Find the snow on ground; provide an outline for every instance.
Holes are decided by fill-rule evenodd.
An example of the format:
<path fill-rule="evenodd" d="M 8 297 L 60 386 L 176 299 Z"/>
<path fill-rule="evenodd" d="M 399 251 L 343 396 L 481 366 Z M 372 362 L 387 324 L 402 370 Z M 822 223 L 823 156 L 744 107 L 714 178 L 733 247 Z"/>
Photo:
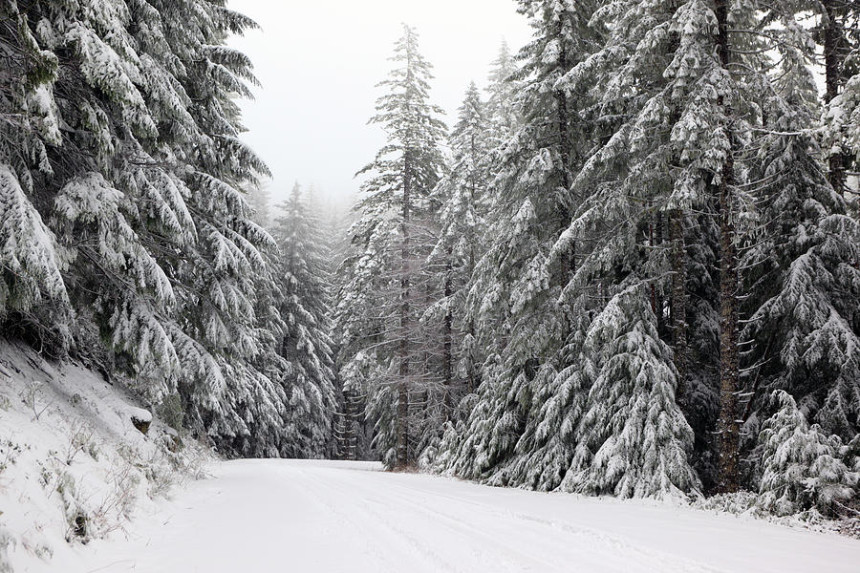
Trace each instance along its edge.
<path fill-rule="evenodd" d="M 779 572 L 857 572 L 860 568 L 860 541 L 722 514 L 646 502 L 630 502 L 492 488 L 429 475 L 383 473 L 375 464 L 335 462 L 270 460 L 225 462 L 217 467 L 214 479 L 194 483 L 171 502 L 163 501 L 123 536 L 78 547 L 61 568 L 66 573 L 143 572 L 151 573 L 320 572 L 466 572 L 471 573 L 550 572 Z"/>
<path fill-rule="evenodd" d="M 172 483 L 201 473 L 201 464 L 208 458 L 205 448 L 186 440 L 184 445 L 177 434 L 156 420 L 118 382 L 109 385 L 101 376 L 79 365 L 51 363 L 35 352 L 22 346 L 0 342 L 0 572 L 63 571 L 62 563 L 86 542 L 127 527 L 136 510 L 169 491 Z M 135 427 L 133 420 L 152 423 L 146 436 Z"/>

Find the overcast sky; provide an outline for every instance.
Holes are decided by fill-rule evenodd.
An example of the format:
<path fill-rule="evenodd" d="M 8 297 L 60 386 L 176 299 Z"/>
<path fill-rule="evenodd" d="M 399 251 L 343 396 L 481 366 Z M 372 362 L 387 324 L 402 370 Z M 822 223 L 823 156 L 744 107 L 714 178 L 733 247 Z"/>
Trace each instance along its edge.
<path fill-rule="evenodd" d="M 446 123 L 452 124 L 468 83 L 473 80 L 484 87 L 490 63 L 496 56 L 504 38 L 514 52 L 531 37 L 525 17 L 517 14 L 515 0 L 328 0 L 324 2 L 288 0 L 230 0 L 229 7 L 255 19 L 263 28 L 231 42 L 252 58 L 262 88 L 255 90 L 256 100 L 243 102 L 244 122 L 250 131 L 244 137 L 270 167 L 274 175 L 270 187 L 276 201 L 284 198 L 295 180 L 317 185 L 326 195 L 348 198 L 359 187 L 352 175 L 372 159 L 385 140 L 379 126 L 366 125 L 380 92 L 374 85 L 383 80 L 393 64 L 389 59 L 404 22 L 418 29 L 422 54 L 434 65 L 431 99 L 447 111 Z"/>

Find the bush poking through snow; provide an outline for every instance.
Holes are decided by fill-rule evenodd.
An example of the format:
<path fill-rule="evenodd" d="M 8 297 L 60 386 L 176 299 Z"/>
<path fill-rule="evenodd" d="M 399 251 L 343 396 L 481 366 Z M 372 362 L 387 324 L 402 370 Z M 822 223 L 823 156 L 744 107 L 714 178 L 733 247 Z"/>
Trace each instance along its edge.
<path fill-rule="evenodd" d="M 760 484 L 759 507 L 781 516 L 793 514 L 813 509 L 824 515 L 834 515 L 836 505 L 849 501 L 855 494 L 860 475 L 847 467 L 841 458 L 844 450 L 838 436 L 825 436 L 818 425 L 810 425 L 790 394 L 779 390 L 773 393 L 773 399 L 779 402 L 780 408 L 765 424 L 759 439 L 763 449 L 763 474 Z"/>
<path fill-rule="evenodd" d="M 14 539 L 0 526 L 0 573 L 13 573 L 7 555 L 7 548 L 14 544 Z M 0 517 L 2 517 L 2 511 L 0 511 Z"/>
<path fill-rule="evenodd" d="M 126 527 L 137 508 L 166 493 L 176 481 L 201 477 L 203 464 L 209 459 L 206 448 L 153 418 L 127 390 L 124 379 L 116 376 L 110 385 L 98 373 L 74 363 L 48 363 L 24 346 L 0 342 L 0 396 L 14 397 L 0 404 L 0 451 L 0 572 L 64 569 L 50 560 L 61 560 L 72 550 L 67 545 L 85 543 Z M 132 426 L 132 417 L 151 422 L 147 436 Z"/>

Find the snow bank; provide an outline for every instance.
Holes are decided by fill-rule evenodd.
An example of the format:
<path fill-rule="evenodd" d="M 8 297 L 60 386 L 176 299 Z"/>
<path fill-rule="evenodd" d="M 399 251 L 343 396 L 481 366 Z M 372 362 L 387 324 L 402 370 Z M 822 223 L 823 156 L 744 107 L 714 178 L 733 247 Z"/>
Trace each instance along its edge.
<path fill-rule="evenodd" d="M 126 528 L 135 510 L 167 492 L 175 481 L 200 475 L 207 456 L 206 449 L 195 443 L 182 442 L 178 434 L 158 421 L 132 395 L 117 385 L 109 385 L 101 376 L 78 365 L 50 363 L 30 349 L 0 341 L 0 573 L 52 570 L 52 563 L 63 562 L 61 555 L 73 551 L 72 546 L 103 537 L 114 530 Z"/>

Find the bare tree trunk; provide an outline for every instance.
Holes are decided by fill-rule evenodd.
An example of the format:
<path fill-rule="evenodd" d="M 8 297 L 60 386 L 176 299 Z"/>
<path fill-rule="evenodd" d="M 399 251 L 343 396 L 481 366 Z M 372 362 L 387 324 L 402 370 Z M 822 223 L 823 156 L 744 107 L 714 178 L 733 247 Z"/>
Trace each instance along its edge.
<path fill-rule="evenodd" d="M 559 139 L 559 150 L 561 166 L 561 181 L 564 191 L 557 202 L 557 208 L 560 219 L 560 227 L 559 232 L 563 232 L 571 222 L 572 215 L 567 195 L 570 193 L 572 182 L 570 178 L 570 170 L 572 166 L 572 147 L 569 129 L 570 116 L 567 95 L 564 91 L 559 89 L 554 92 L 557 109 L 557 124 Z M 561 260 L 559 283 L 562 288 L 566 285 L 571 275 L 575 270 L 576 243 L 572 243 L 570 253 Z M 565 42 L 558 42 L 561 47 L 558 59 L 559 68 L 565 73 L 571 68 Z M 561 22 L 559 21 L 557 31 L 558 38 L 562 36 L 563 31 Z"/>
<path fill-rule="evenodd" d="M 450 298 L 453 294 L 453 262 L 452 264 L 453 251 L 450 245 L 446 252 L 446 268 L 444 288 L 444 293 L 447 303 L 446 312 L 444 320 L 444 380 L 445 396 L 444 401 L 446 421 L 451 419 L 454 407 L 453 386 L 454 371 L 453 342 L 453 317 Z"/>
<path fill-rule="evenodd" d="M 655 239 L 654 223 L 653 219 L 655 215 L 651 212 L 651 204 L 649 199 L 648 208 L 649 212 L 648 217 L 648 243 L 649 249 L 652 253 L 656 246 Z M 661 313 L 658 308 L 658 300 L 655 282 L 651 281 L 650 288 L 650 305 L 659 325 L 661 318 Z"/>
<path fill-rule="evenodd" d="M 719 188 L 721 261 L 720 284 L 720 400 L 721 406 L 718 424 L 719 442 L 718 491 L 725 493 L 737 491 L 739 487 L 739 428 L 737 406 L 737 396 L 739 376 L 738 359 L 738 312 L 737 308 L 738 282 L 737 255 L 735 241 L 736 231 L 734 221 L 735 201 L 733 189 L 734 181 L 734 159 L 731 149 L 723 165 Z M 728 0 L 716 0 L 715 9 L 718 25 L 718 53 L 723 67 L 728 68 L 730 61 L 730 49 L 728 35 Z M 728 119 L 732 114 L 731 104 L 721 97 L 719 103 Z M 730 144 L 733 148 L 733 136 L 730 123 L 727 128 Z"/>
<path fill-rule="evenodd" d="M 410 230 L 412 170 L 408 149 L 404 157 L 402 221 L 401 227 L 402 243 L 401 255 L 400 330 L 399 358 L 400 362 L 399 368 L 400 380 L 398 384 L 396 469 L 404 469 L 409 463 L 408 448 L 409 427 L 408 423 L 409 411 L 409 392 L 408 383 L 410 372 L 409 356 L 410 304 Z"/>
<path fill-rule="evenodd" d="M 841 31 L 837 20 L 836 7 L 837 0 L 822 0 L 821 5 L 824 11 L 822 24 L 823 28 L 823 48 L 825 64 L 825 84 L 826 88 L 825 99 L 828 103 L 837 96 L 842 78 L 842 56 L 840 52 Z M 829 172 L 828 179 L 834 189 L 840 194 L 845 191 L 846 178 L 843 153 L 828 151 Z"/>

